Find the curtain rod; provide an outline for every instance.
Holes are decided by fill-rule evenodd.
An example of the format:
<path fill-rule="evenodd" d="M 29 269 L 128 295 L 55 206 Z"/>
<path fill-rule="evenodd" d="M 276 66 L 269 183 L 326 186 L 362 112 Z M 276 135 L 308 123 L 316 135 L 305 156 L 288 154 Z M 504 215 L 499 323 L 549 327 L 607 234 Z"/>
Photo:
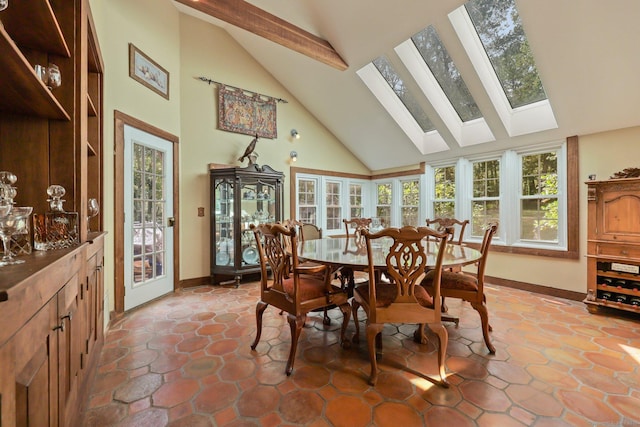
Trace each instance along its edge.
<path fill-rule="evenodd" d="M 208 83 L 209 84 L 216 84 L 225 86 L 240 90 L 244 92 L 247 92 L 271 99 L 278 101 L 276 102 L 288 103 L 288 101 L 284 99 L 262 94 L 234 86 L 223 83 L 201 76 L 196 78 L 200 80 Z"/>

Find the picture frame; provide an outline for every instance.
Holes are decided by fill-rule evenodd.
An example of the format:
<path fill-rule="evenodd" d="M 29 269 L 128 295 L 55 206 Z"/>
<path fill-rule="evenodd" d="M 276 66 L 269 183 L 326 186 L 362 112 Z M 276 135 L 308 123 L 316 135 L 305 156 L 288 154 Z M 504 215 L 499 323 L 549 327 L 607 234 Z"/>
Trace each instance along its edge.
<path fill-rule="evenodd" d="M 143 85 L 167 99 L 169 99 L 169 89 L 170 77 L 169 72 L 152 59 L 133 44 L 129 42 L 129 76 Z"/>

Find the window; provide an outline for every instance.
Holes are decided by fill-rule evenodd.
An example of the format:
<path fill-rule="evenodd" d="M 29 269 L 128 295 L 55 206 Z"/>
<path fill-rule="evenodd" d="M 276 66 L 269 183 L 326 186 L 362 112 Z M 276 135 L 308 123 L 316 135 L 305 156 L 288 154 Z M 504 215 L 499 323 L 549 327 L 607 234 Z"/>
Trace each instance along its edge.
<path fill-rule="evenodd" d="M 538 154 L 526 155 L 521 156 L 520 238 L 526 240 L 558 242 L 558 161 L 556 151 Z"/>
<path fill-rule="evenodd" d="M 325 202 L 326 230 L 338 230 L 342 228 L 342 220 L 341 195 L 341 183 L 330 181 L 326 183 L 325 190 Z"/>
<path fill-rule="evenodd" d="M 557 128 L 557 123 L 538 74 L 533 56 L 520 20 L 515 0 L 472 0 L 449 14 L 449 18 L 478 76 L 509 135 L 516 136 Z"/>
<path fill-rule="evenodd" d="M 456 195 L 455 166 L 434 168 L 434 193 L 433 207 L 434 217 L 455 217 L 455 199 Z"/>
<path fill-rule="evenodd" d="M 433 75 L 442 89 L 461 120 L 464 122 L 482 117 L 479 109 L 472 97 L 458 70 L 441 41 L 434 27 L 430 26 L 413 36 L 411 39 Z"/>
<path fill-rule="evenodd" d="M 364 213 L 363 202 L 363 188 L 361 184 L 349 184 L 349 206 L 350 218 L 362 218 Z"/>
<path fill-rule="evenodd" d="M 491 222 L 499 221 L 500 217 L 500 160 L 489 160 L 487 161 L 477 161 L 472 163 L 473 174 L 471 206 L 472 215 L 471 230 L 471 236 L 481 238 L 483 237 L 485 225 Z"/>
<path fill-rule="evenodd" d="M 519 16 L 514 0 L 471 0 L 465 4 L 466 10 L 472 22 L 504 92 L 513 109 L 547 99 L 526 37 Z"/>
<path fill-rule="evenodd" d="M 435 129 L 435 127 L 429 119 L 423 109 L 422 109 L 413 95 L 406 87 L 403 81 L 385 56 L 380 56 L 372 62 L 389 85 L 411 114 L 415 120 L 420 126 L 423 132 L 427 132 Z"/>
<path fill-rule="evenodd" d="M 419 180 L 412 180 L 410 181 L 404 181 L 401 183 L 402 191 L 401 214 L 401 226 L 418 226 L 419 217 L 420 195 L 420 184 Z"/>
<path fill-rule="evenodd" d="M 302 178 L 297 181 L 297 196 L 298 202 L 297 206 L 298 214 L 298 219 L 303 222 L 314 224 L 318 226 L 317 219 L 317 212 L 318 208 L 317 203 L 317 179 L 308 179 Z"/>
<path fill-rule="evenodd" d="M 382 227 L 387 227 L 391 226 L 391 214 L 392 192 L 392 183 L 381 183 L 376 185 L 376 214 L 375 216 L 379 218 Z"/>

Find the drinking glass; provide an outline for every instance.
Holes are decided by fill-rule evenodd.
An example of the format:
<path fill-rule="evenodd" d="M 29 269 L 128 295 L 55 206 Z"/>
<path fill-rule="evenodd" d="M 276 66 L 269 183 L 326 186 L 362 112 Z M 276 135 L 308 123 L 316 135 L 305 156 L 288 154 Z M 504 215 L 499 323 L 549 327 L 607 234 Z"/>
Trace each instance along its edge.
<path fill-rule="evenodd" d="M 41 65 L 35 65 L 34 69 L 36 74 L 41 81 L 46 85 L 48 84 L 48 71 L 46 67 Z"/>
<path fill-rule="evenodd" d="M 12 207 L 9 211 L 2 215 L 4 208 L 0 208 L 0 237 L 2 238 L 4 250 L 4 255 L 0 262 L 0 267 L 3 266 L 22 263 L 25 261 L 14 259 L 10 249 L 11 241 L 11 236 L 15 233 L 22 230 L 26 225 L 33 208 L 31 207 Z"/>
<path fill-rule="evenodd" d="M 54 89 L 60 87 L 61 83 L 61 74 L 59 69 L 57 65 L 49 63 L 47 70 L 47 82 L 49 89 Z"/>
<path fill-rule="evenodd" d="M 99 211 L 99 206 L 98 202 L 95 198 L 91 198 L 88 200 L 87 213 L 88 213 L 87 220 L 87 231 L 90 231 L 90 219 L 98 215 Z"/>

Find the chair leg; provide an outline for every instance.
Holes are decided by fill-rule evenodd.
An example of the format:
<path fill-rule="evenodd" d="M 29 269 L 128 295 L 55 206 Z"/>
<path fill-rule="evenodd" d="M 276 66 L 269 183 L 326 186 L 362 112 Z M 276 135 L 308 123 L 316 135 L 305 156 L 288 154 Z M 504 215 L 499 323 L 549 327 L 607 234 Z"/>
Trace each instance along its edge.
<path fill-rule="evenodd" d="M 485 304 L 481 303 L 474 302 L 470 304 L 478 312 L 481 318 L 482 329 L 484 340 L 486 345 L 489 350 L 490 354 L 495 354 L 496 350 L 492 344 L 489 337 L 489 330 L 488 311 Z"/>
<path fill-rule="evenodd" d="M 291 339 L 292 339 L 290 351 L 289 356 L 286 367 L 286 375 L 289 376 L 293 370 L 293 366 L 297 349 L 297 344 L 303 327 L 306 320 L 306 315 L 296 316 L 288 313 L 287 318 L 290 325 L 291 333 Z"/>
<path fill-rule="evenodd" d="M 341 328 L 341 332 L 340 337 L 341 345 L 343 349 L 347 349 L 351 347 L 351 342 L 346 339 L 346 332 L 350 318 L 351 312 L 351 307 L 349 303 L 345 302 L 345 303 L 340 305 L 339 307 L 343 315 L 343 322 Z"/>
<path fill-rule="evenodd" d="M 262 330 L 262 320 L 264 312 L 268 306 L 268 304 L 261 301 L 257 303 L 256 310 L 256 316 L 257 328 L 256 337 L 254 341 L 251 346 L 252 351 L 253 349 L 254 351 L 260 339 Z"/>
<path fill-rule="evenodd" d="M 367 344 L 370 358 L 371 370 L 369 381 L 369 385 L 375 386 L 377 379 L 377 354 L 376 349 L 378 340 L 377 339 L 381 332 L 384 326 L 383 324 L 373 324 L 367 323 Z"/>
<path fill-rule="evenodd" d="M 357 313 L 360 306 L 360 304 L 354 299 L 352 299 L 352 314 L 354 322 L 355 328 L 355 333 L 352 339 L 353 344 L 354 343 L 359 343 L 359 324 L 358 315 Z"/>
<path fill-rule="evenodd" d="M 328 326 L 329 325 L 331 324 L 331 320 L 329 316 L 328 315 L 328 310 L 325 306 L 323 313 L 323 324 Z"/>
<path fill-rule="evenodd" d="M 429 328 L 436 333 L 439 342 L 438 355 L 438 364 L 440 379 L 440 385 L 446 388 L 450 386 L 446 378 L 446 373 L 444 364 L 446 351 L 448 344 L 448 334 L 446 328 L 440 323 L 435 324 L 429 324 Z"/>

